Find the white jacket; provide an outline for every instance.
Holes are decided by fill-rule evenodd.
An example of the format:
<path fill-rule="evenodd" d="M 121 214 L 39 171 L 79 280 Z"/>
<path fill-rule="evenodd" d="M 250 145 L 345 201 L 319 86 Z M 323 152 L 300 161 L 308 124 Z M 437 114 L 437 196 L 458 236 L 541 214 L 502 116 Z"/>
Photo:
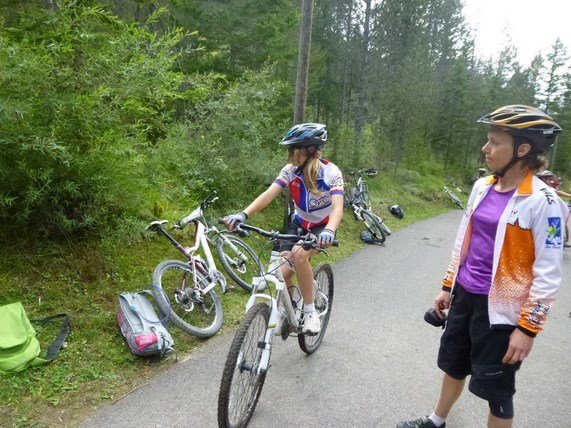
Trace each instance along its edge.
<path fill-rule="evenodd" d="M 512 196 L 500 218 L 496 234 L 493 255 L 492 282 L 488 300 L 490 325 L 514 325 L 532 337 L 540 331 L 562 281 L 562 268 L 564 229 L 564 221 L 568 214 L 568 208 L 549 186 L 529 172 Z M 451 291 L 454 285 L 459 266 L 464 263 L 470 243 L 472 223 L 471 218 L 474 211 L 495 182 L 494 176 L 480 178 L 474 186 L 456 238 L 451 262 L 442 284 L 444 290 Z"/>

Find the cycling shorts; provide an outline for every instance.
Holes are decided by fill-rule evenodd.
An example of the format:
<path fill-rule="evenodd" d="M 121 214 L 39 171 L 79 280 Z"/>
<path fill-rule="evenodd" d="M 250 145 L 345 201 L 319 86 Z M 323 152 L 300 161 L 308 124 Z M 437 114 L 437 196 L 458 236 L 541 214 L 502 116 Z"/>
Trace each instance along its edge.
<path fill-rule="evenodd" d="M 469 390 L 477 396 L 486 400 L 499 401 L 511 396 L 515 393 L 515 372 L 519 369 L 521 362 L 512 365 L 501 363 L 508 348 L 510 335 L 516 327 L 511 325 L 491 326 L 488 315 L 488 296 L 470 293 L 457 283 L 454 290 L 445 331 L 442 336 L 438 358 L 438 367 L 453 378 L 460 380 L 471 374 Z"/>

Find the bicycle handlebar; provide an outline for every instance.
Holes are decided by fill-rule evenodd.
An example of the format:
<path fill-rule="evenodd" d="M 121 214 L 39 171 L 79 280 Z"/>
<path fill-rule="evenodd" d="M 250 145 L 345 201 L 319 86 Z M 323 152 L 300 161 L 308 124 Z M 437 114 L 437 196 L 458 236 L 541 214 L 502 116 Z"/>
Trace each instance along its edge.
<path fill-rule="evenodd" d="M 204 210 L 214 202 L 219 199 L 217 191 L 213 191 L 201 204 L 201 206 Z"/>
<path fill-rule="evenodd" d="M 283 234 L 276 231 L 268 231 L 245 223 L 241 223 L 235 227 L 235 230 L 245 229 L 250 231 L 254 231 L 262 236 L 266 237 L 273 241 L 279 240 L 292 241 L 297 241 L 301 240 L 303 241 L 301 246 L 306 250 L 311 249 L 324 250 L 321 248 L 317 247 L 317 237 L 310 233 L 304 235 L 290 234 Z M 334 239 L 332 246 L 339 247 L 339 241 Z M 219 218 L 217 222 L 224 224 L 223 218 Z"/>
<path fill-rule="evenodd" d="M 217 191 L 213 191 L 210 195 L 206 197 L 200 205 L 200 209 L 203 210 L 209 207 L 214 202 L 219 199 Z M 180 229 L 184 228 L 189 223 L 195 219 L 196 219 L 196 210 L 195 210 L 175 224 L 175 228 Z"/>
<path fill-rule="evenodd" d="M 365 174 L 369 176 L 370 177 L 374 177 L 378 174 L 378 170 L 374 168 L 370 168 L 366 169 L 363 169 L 351 171 L 349 173 L 350 175 Z"/>

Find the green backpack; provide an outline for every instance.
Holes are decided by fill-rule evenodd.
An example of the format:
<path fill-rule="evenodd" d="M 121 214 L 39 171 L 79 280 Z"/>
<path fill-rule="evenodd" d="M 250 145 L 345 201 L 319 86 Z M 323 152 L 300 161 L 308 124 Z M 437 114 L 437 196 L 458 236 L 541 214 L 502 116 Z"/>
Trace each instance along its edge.
<path fill-rule="evenodd" d="M 41 365 L 53 360 L 66 339 L 70 329 L 69 317 L 65 314 L 59 314 L 33 321 L 44 324 L 58 318 L 64 318 L 61 331 L 56 339 L 49 348 L 48 353 L 45 359 L 39 358 L 40 346 L 38 339 L 36 337 L 36 332 L 27 316 L 21 302 L 0 306 L 0 373 L 14 373 L 22 371 L 27 368 Z"/>

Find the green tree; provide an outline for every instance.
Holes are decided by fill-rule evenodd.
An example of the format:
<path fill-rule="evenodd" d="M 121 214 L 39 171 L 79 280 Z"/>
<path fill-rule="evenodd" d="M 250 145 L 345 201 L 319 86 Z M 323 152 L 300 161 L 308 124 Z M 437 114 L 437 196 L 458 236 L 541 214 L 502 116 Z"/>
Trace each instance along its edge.
<path fill-rule="evenodd" d="M 198 102 L 209 94 L 209 80 L 200 77 L 188 78 L 173 69 L 178 55 L 174 49 L 184 34 L 176 30 L 160 36 L 137 24 L 127 24 L 99 8 L 78 6 L 73 2 L 62 2 L 57 11 L 41 10 L 18 18 L 19 28 L 2 27 L 0 43 L 0 117 L 0 188 L 1 220 L 6 226 L 3 230 L 26 228 L 29 236 L 59 237 L 66 235 L 85 233 L 113 226 L 125 215 L 136 217 L 154 196 L 153 184 L 145 167 L 146 153 L 160 145 L 173 121 L 178 107 Z"/>

